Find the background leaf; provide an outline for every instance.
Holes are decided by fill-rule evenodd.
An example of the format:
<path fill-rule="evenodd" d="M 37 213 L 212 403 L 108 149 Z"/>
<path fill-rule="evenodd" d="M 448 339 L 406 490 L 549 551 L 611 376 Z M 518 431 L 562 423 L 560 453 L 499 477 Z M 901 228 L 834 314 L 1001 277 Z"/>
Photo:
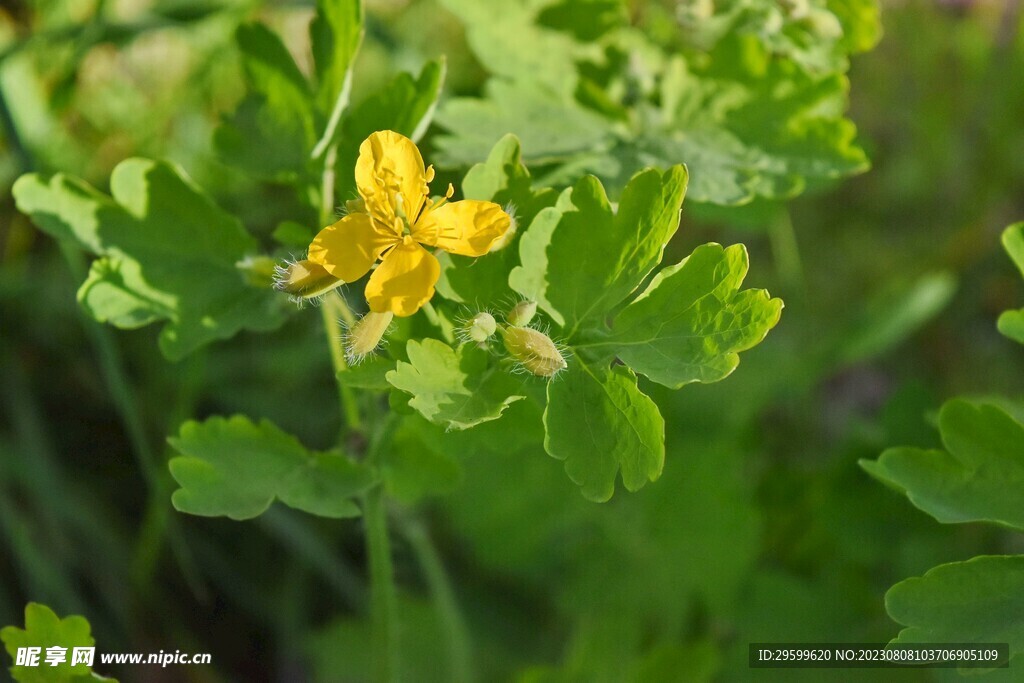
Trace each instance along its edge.
<path fill-rule="evenodd" d="M 1009 226 L 1003 233 L 1002 238 L 1003 246 L 1020 271 L 1024 276 L 1024 222 Z M 1003 312 L 998 320 L 998 329 L 1004 335 L 1024 345 L 1024 307 L 1019 310 Z"/>
<path fill-rule="evenodd" d="M 885 596 L 886 608 L 893 619 L 907 627 L 900 632 L 896 642 L 970 642 L 1009 643 L 1011 658 L 1024 652 L 1024 556 L 980 556 L 967 561 L 944 564 L 933 568 L 920 577 L 907 579 L 893 586 Z"/>
<path fill-rule="evenodd" d="M 467 38 L 474 53 L 489 72 L 509 80 L 524 80 L 530 82 L 533 90 L 546 90 L 557 95 L 572 94 L 577 79 L 574 59 L 584 51 L 584 46 L 565 33 L 538 24 L 537 20 L 542 6 L 553 4 L 531 0 L 512 0 L 495 5 L 482 5 L 472 0 L 441 0 L 442 5 L 462 20 L 467 29 Z M 495 142 L 495 138 L 486 143 L 488 148 Z"/>
<path fill-rule="evenodd" d="M 511 131 L 523 141 L 527 164 L 548 166 L 547 183 L 569 186 L 588 173 L 603 179 L 614 199 L 627 180 L 642 168 L 686 163 L 692 175 L 691 200 L 736 207 L 758 198 L 786 199 L 834 179 L 867 170 L 867 158 L 855 141 L 856 127 L 845 116 L 848 54 L 870 48 L 878 38 L 877 4 L 868 0 L 841 7 L 815 0 L 796 6 L 753 0 L 706 5 L 680 4 L 672 21 L 658 5 L 650 11 L 624 11 L 623 3 L 592 0 L 520 0 L 503 3 L 498 18 L 464 0 L 446 0 L 445 5 L 463 21 L 471 50 L 492 76 L 478 98 L 458 97 L 444 103 L 437 120 L 447 132 L 437 138 L 440 165 L 465 166 L 479 158 L 504 134 Z"/>
<path fill-rule="evenodd" d="M 351 66 L 362 40 L 363 26 L 362 0 L 318 0 L 316 14 L 310 26 L 311 44 L 317 78 L 316 103 L 322 113 L 331 112 L 337 99 L 345 94 L 350 86 Z"/>
<path fill-rule="evenodd" d="M 375 355 L 351 366 L 337 374 L 337 380 L 342 384 L 355 388 L 381 391 L 389 389 L 391 385 L 387 382 L 386 374 L 395 369 L 395 361 L 380 355 Z"/>
<path fill-rule="evenodd" d="M 316 515 L 335 518 L 359 516 L 361 510 L 351 499 L 375 483 L 370 470 L 340 454 L 308 451 L 296 440 L 265 419 L 257 425 L 241 415 L 229 418 L 213 417 L 202 423 L 191 421 L 182 426 L 178 436 L 170 439 L 170 444 L 184 456 L 171 459 L 169 465 L 171 473 L 181 488 L 173 493 L 172 501 L 179 511 L 202 516 L 226 516 L 236 520 L 250 519 L 264 513 L 275 499 L 291 507 Z"/>
<path fill-rule="evenodd" d="M 25 629 L 9 626 L 0 630 L 0 636 L 12 661 L 16 661 L 18 648 L 33 647 L 41 648 L 38 667 L 13 666 L 9 669 L 14 680 L 20 683 L 85 683 L 89 681 L 106 681 L 117 683 L 114 679 L 104 678 L 92 673 L 91 667 L 83 664 L 71 665 L 73 649 L 77 647 L 95 647 L 95 641 L 91 634 L 90 624 L 84 617 L 75 615 L 60 619 L 49 607 L 31 601 L 25 608 Z M 55 666 L 45 663 L 46 651 L 50 647 L 66 648 L 65 661 Z"/>
<path fill-rule="evenodd" d="M 577 157 L 611 149 L 614 140 L 607 123 L 599 116 L 575 103 L 529 83 L 510 82 L 492 79 L 485 87 L 485 98 L 458 98 L 450 100 L 438 111 L 438 122 L 447 132 L 437 138 L 439 165 L 449 167 L 469 166 L 485 156 L 502 136 L 512 133 L 522 141 L 528 164 L 549 164 L 553 162 L 567 162 Z M 576 172 L 577 177 L 587 171 L 585 166 Z"/>
<path fill-rule="evenodd" d="M 943 523 L 988 521 L 1024 529 L 1024 424 L 996 405 L 954 399 L 944 405 L 939 415 L 939 426 L 946 451 L 909 448 L 889 448 L 875 461 L 861 461 L 861 466 L 875 477 L 905 493 L 913 504 Z"/>
<path fill-rule="evenodd" d="M 239 26 L 236 35 L 250 92 L 233 113 L 215 132 L 214 143 L 220 156 L 228 163 L 244 170 L 256 177 L 276 180 L 295 181 L 304 173 L 316 136 L 316 120 L 310 86 L 279 37 L 262 24 L 252 23 Z"/>
<path fill-rule="evenodd" d="M 854 364 L 876 356 L 904 341 L 911 334 L 947 307 L 956 292 L 957 284 L 952 274 L 945 271 L 926 273 L 912 280 L 893 279 L 884 290 L 876 294 L 865 302 L 864 309 L 852 323 L 849 329 L 843 330 L 836 352 L 838 363 Z"/>
<path fill-rule="evenodd" d="M 447 494 L 457 489 L 463 480 L 463 469 L 459 459 L 427 445 L 424 433 L 436 428 L 417 414 L 404 417 L 395 429 L 389 447 L 381 453 L 381 471 L 389 494 L 408 504 L 414 504 L 426 496 Z"/>
<path fill-rule="evenodd" d="M 71 240 L 99 257 L 79 292 L 79 301 L 94 319 L 130 329 L 159 320 L 167 321 L 160 334 L 160 347 L 165 356 L 174 361 L 212 341 L 229 338 L 244 329 L 265 331 L 276 328 L 283 320 L 281 302 L 267 282 L 264 286 L 251 286 L 237 264 L 257 250 L 257 244 L 236 219 L 221 210 L 172 165 L 141 159 L 128 159 L 117 166 L 111 179 L 112 200 L 78 180 L 61 174 L 48 178 L 33 174 L 20 178 L 13 191 L 20 210 L 30 216 L 39 227 L 58 239 Z"/>

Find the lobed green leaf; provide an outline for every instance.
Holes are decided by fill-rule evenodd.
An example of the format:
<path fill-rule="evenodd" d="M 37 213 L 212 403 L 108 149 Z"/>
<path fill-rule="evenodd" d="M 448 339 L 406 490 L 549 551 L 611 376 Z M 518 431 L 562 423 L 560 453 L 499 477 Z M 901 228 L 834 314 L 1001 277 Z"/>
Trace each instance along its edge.
<path fill-rule="evenodd" d="M 447 298 L 472 305 L 477 310 L 494 310 L 510 304 L 508 280 L 510 272 L 519 263 L 518 244 L 526 227 L 541 209 L 554 204 L 558 195 L 553 189 L 533 189 L 530 174 L 521 161 L 521 147 L 517 138 L 510 134 L 502 138 L 491 151 L 486 162 L 474 165 L 465 176 L 461 187 L 466 199 L 492 201 L 509 210 L 515 222 L 512 228 L 515 232 L 501 249 L 478 259 L 441 252 L 438 257 L 442 267 L 442 276 L 437 289 Z"/>
<path fill-rule="evenodd" d="M 660 261 L 663 249 L 678 227 L 680 207 L 686 190 L 687 174 L 685 166 L 676 166 L 663 173 L 652 168 L 637 174 L 624 189 L 617 214 L 613 212 L 600 181 L 593 177 L 586 177 L 577 183 L 571 194 L 572 208 L 564 211 L 557 208 L 546 209 L 540 213 L 520 243 L 521 265 L 513 270 L 509 279 L 510 286 L 523 295 L 538 301 L 549 315 L 566 330 L 568 339 L 583 326 L 600 327 L 606 314 L 632 292 Z"/>
<path fill-rule="evenodd" d="M 409 362 L 399 361 L 395 370 L 386 373 L 387 381 L 397 389 L 412 395 L 409 405 L 430 421 L 455 430 L 465 429 L 486 421 L 497 419 L 508 405 L 523 398 L 518 382 L 500 368 L 486 351 L 470 344 L 464 344 L 456 350 L 436 339 L 427 338 L 421 341 L 410 340 L 406 346 Z"/>
<path fill-rule="evenodd" d="M 171 445 L 183 455 L 172 459 L 169 464 L 171 474 L 181 487 L 172 494 L 172 502 L 178 511 L 201 516 L 225 516 L 237 520 L 251 519 L 265 512 L 275 499 L 290 507 L 324 517 L 338 518 L 359 516 L 360 510 L 353 498 L 375 484 L 374 475 L 368 468 L 338 453 L 309 451 L 295 438 L 265 419 L 255 424 L 243 415 L 228 418 L 214 417 L 201 423 L 193 421 L 185 422 L 177 436 L 169 439 Z"/>
<path fill-rule="evenodd" d="M 739 290 L 749 266 L 744 245 L 735 245 L 724 249 L 718 244 L 707 244 L 696 249 L 687 259 L 658 273 L 644 292 L 618 314 L 608 335 L 578 346 L 612 353 L 638 372 L 661 384 L 674 388 L 693 382 L 714 382 L 726 378 L 739 364 L 739 352 L 755 347 L 778 322 L 783 305 L 781 299 L 772 299 L 765 290 Z"/>
<path fill-rule="evenodd" d="M 626 490 L 635 491 L 660 476 L 663 467 L 665 424 L 656 404 L 639 390 L 635 374 L 629 368 L 589 365 L 577 357 L 570 360 L 568 368 L 547 384 L 547 407 L 543 417 L 546 430 L 545 449 L 552 457 L 565 461 L 565 470 L 571 480 L 581 487 L 582 494 L 588 499 L 599 502 L 608 501 L 614 492 L 616 478 L 620 473 Z"/>

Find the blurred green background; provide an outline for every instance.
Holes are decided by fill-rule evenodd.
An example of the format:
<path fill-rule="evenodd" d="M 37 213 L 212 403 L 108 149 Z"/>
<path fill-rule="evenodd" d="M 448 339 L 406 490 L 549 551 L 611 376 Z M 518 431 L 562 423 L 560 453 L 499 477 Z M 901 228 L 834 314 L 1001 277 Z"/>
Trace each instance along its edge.
<path fill-rule="evenodd" d="M 668 451 L 663 477 L 634 495 L 621 491 L 606 505 L 585 502 L 532 434 L 524 402 L 456 442 L 462 469 L 450 493 L 403 508 L 408 533 L 395 539 L 408 681 L 450 680 L 417 558 L 436 550 L 454 583 L 474 648 L 473 665 L 481 680 L 798 680 L 793 671 L 750 672 L 745 647 L 752 641 L 886 641 L 899 629 L 886 615 L 882 597 L 891 584 L 942 563 L 985 553 L 1024 552 L 1021 539 L 982 525 L 941 526 L 869 477 L 855 463 L 895 444 L 935 446 L 934 411 L 952 395 L 1024 394 L 1024 354 L 995 330 L 997 314 L 1024 301 L 1022 282 L 997 242 L 1002 227 L 1024 216 L 1024 40 L 1019 2 L 893 0 L 883 4 L 884 38 L 874 51 L 855 57 L 849 74 L 852 117 L 873 166 L 869 172 L 797 199 L 767 229 L 685 209 L 669 262 L 707 241 L 747 243 L 751 256 L 750 286 L 765 287 L 787 302 L 782 322 L 726 382 L 671 392 L 648 386 L 666 418 Z M 146 681 L 360 681 L 368 669 L 361 526 L 308 517 L 280 507 L 249 523 L 184 516 L 170 509 L 167 436 L 186 418 L 238 412 L 271 419 L 312 447 L 327 447 L 339 430 L 334 384 L 317 314 L 296 316 L 273 335 L 244 334 L 171 365 L 156 352 L 155 330 L 115 331 L 85 318 L 74 301 L 86 258 L 38 232 L 14 207 L 9 187 L 23 171 L 67 171 L 104 188 L 114 164 L 131 155 L 172 158 L 258 235 L 269 235 L 289 203 L 272 184 L 255 190 L 215 158 L 208 143 L 214 127 L 245 94 L 232 32 L 244 20 L 259 18 L 281 32 L 302 64 L 311 3 L 184 0 L 4 0 L 0 10 L 0 625 L 18 623 L 29 599 L 89 618 L 101 651 L 211 651 L 214 665 L 145 672 Z M 459 24 L 433 0 L 374 0 L 367 3 L 367 37 L 356 68 L 356 97 L 399 69 L 416 70 L 429 58 L 447 54 L 449 94 L 478 94 L 486 74 L 468 51 Z M 808 680 L 895 680 L 894 672 L 847 671 Z M 908 680 L 943 680 L 956 672 L 902 672 Z M 138 671 L 111 671 L 125 681 L 140 680 Z M 522 424 L 512 440 L 499 430 Z"/>

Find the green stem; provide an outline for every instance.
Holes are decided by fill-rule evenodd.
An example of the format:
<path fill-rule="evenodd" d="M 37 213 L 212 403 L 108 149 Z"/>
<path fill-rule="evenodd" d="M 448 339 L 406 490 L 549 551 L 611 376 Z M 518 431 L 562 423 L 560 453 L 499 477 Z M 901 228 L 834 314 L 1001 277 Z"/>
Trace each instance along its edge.
<path fill-rule="evenodd" d="M 804 291 L 804 270 L 794 227 L 788 209 L 783 209 L 780 217 L 772 222 L 769 228 L 768 235 L 777 266 L 780 278 L 785 286 L 793 293 L 798 293 Z"/>
<path fill-rule="evenodd" d="M 374 680 L 380 683 L 388 683 L 397 679 L 397 596 L 395 587 L 387 523 L 387 514 L 384 487 L 380 484 L 371 489 L 365 496 L 364 514 L 367 549 L 369 560 Z"/>
<path fill-rule="evenodd" d="M 339 316 L 344 319 L 346 314 L 339 310 L 343 307 L 350 317 L 351 313 L 337 294 L 332 291 L 325 295 L 323 303 L 320 308 L 331 357 L 332 365 L 336 378 L 341 373 L 346 371 L 348 367 L 342 342 L 342 332 Z M 341 411 L 345 427 L 350 433 L 361 429 L 361 419 L 357 402 L 354 393 L 350 387 L 338 381 L 337 385 Z"/>
<path fill-rule="evenodd" d="M 323 135 L 316 144 L 311 154 L 311 158 L 316 159 L 326 152 L 329 156 L 331 151 L 336 149 L 334 143 L 344 110 L 347 108 L 350 96 L 352 80 L 352 71 L 350 68 L 346 73 L 341 92 L 336 100 Z"/>
<path fill-rule="evenodd" d="M 110 330 L 90 318 L 81 315 L 81 322 L 92 344 L 104 381 L 123 425 L 142 475 L 147 484 L 150 495 L 143 523 L 140 528 L 133 564 L 133 579 L 140 588 L 146 588 L 156 567 L 156 551 L 165 537 L 183 573 L 194 590 L 200 590 L 202 581 L 175 519 L 170 514 L 170 497 L 172 489 L 168 475 L 163 471 L 145 433 L 144 421 L 138 407 L 138 402 L 125 374 L 123 358 Z M 72 276 L 78 281 L 85 280 L 86 270 L 82 254 L 72 246 L 61 240 L 60 247 Z"/>
<path fill-rule="evenodd" d="M 397 600 L 387 521 L 387 508 L 383 484 L 377 484 L 365 494 L 363 511 L 370 579 L 370 606 L 371 614 L 374 679 L 380 683 L 389 683 L 397 679 Z M 358 406 L 351 389 L 340 381 L 340 374 L 348 369 L 341 338 L 340 317 L 349 325 L 354 324 L 354 317 L 343 300 L 334 292 L 330 292 L 324 299 L 321 311 L 338 387 L 341 410 L 346 426 L 351 430 L 359 430 L 362 424 Z M 326 149 L 322 174 L 320 216 L 322 226 L 331 223 L 334 213 L 335 164 L 337 157 L 337 143 L 332 141 Z M 384 439 L 386 422 L 372 434 L 366 463 L 380 475 L 379 451 Z M 323 139 L 330 141 L 332 134 L 328 129 Z"/>
<path fill-rule="evenodd" d="M 342 297 L 332 290 L 324 296 L 321 311 L 326 335 L 327 334 L 332 363 L 336 378 L 338 374 L 347 370 L 348 366 L 342 342 L 342 331 L 340 323 L 343 322 L 350 327 L 355 324 L 355 318 Z M 331 224 L 334 213 L 335 166 L 337 157 L 337 144 L 331 144 L 325 154 L 321 185 L 320 220 L 322 226 Z M 352 389 L 338 381 L 338 387 L 343 419 L 346 427 L 350 432 L 358 431 L 361 426 L 360 412 Z"/>
<path fill-rule="evenodd" d="M 370 601 L 374 670 L 374 679 L 380 683 L 388 683 L 396 679 L 397 650 L 396 645 L 397 602 L 387 522 L 386 500 L 383 484 L 378 484 L 365 494 L 363 511 L 370 579 Z M 330 351 L 336 375 L 348 369 L 340 339 L 340 326 L 329 302 L 333 293 L 330 294 L 321 308 Z M 361 419 L 351 388 L 337 381 L 343 416 L 348 429 L 360 429 Z M 381 429 L 373 434 L 366 463 L 379 473 L 378 454 L 385 430 Z"/>
<path fill-rule="evenodd" d="M 467 683 L 474 680 L 470 638 L 459 608 L 452 585 L 439 554 L 422 522 L 412 517 L 401 520 L 403 532 L 422 570 L 446 634 L 451 665 L 451 680 L 455 683 Z"/>

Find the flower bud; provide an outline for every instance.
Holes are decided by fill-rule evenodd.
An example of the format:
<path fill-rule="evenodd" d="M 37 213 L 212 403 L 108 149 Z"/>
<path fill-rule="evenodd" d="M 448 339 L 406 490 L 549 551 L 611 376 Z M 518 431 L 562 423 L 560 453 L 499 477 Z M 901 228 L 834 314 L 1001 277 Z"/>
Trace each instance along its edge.
<path fill-rule="evenodd" d="M 812 8 L 803 19 L 808 29 L 818 37 L 824 39 L 835 40 L 841 38 L 843 34 L 843 29 L 841 24 L 835 15 L 825 9 Z"/>
<path fill-rule="evenodd" d="M 779 0 L 779 4 L 785 14 L 791 19 L 799 19 L 806 16 L 811 8 L 808 0 Z"/>
<path fill-rule="evenodd" d="M 505 317 L 508 323 L 516 327 L 525 327 L 531 322 L 535 315 L 537 310 L 537 303 L 533 301 L 521 301 L 508 311 Z"/>
<path fill-rule="evenodd" d="M 393 313 L 389 312 L 381 313 L 369 312 L 360 319 L 349 331 L 345 339 L 345 345 L 346 355 L 350 363 L 357 363 L 365 357 L 376 350 L 393 319 Z"/>
<path fill-rule="evenodd" d="M 503 341 L 506 349 L 527 370 L 537 376 L 551 378 L 566 367 L 566 361 L 550 338 L 540 331 L 525 327 L 502 328 Z"/>
<path fill-rule="evenodd" d="M 345 203 L 345 214 L 366 213 L 366 208 L 365 201 L 361 198 L 347 200 Z"/>
<path fill-rule="evenodd" d="M 283 266 L 277 265 L 274 270 L 274 287 L 299 299 L 315 298 L 341 285 L 343 281 L 333 276 L 324 267 L 307 260 L 302 260 Z"/>
<path fill-rule="evenodd" d="M 236 262 L 235 266 L 242 272 L 248 284 L 257 287 L 267 287 L 276 285 L 277 264 L 273 259 L 267 256 L 254 256 L 250 255 Z"/>
<path fill-rule="evenodd" d="M 504 209 L 505 213 L 509 216 L 510 222 L 509 226 L 505 231 L 488 249 L 488 253 L 494 253 L 504 248 L 510 244 L 517 230 L 516 210 L 514 205 L 508 204 Z"/>
<path fill-rule="evenodd" d="M 715 14 L 715 4 L 713 0 L 690 0 L 690 2 L 678 3 L 676 11 L 676 17 L 678 22 L 685 27 L 690 27 L 695 26 L 710 19 Z"/>
<path fill-rule="evenodd" d="M 484 343 L 496 332 L 496 321 L 490 313 L 482 312 L 477 314 L 466 323 L 465 328 L 465 332 L 469 339 L 478 343 Z"/>

